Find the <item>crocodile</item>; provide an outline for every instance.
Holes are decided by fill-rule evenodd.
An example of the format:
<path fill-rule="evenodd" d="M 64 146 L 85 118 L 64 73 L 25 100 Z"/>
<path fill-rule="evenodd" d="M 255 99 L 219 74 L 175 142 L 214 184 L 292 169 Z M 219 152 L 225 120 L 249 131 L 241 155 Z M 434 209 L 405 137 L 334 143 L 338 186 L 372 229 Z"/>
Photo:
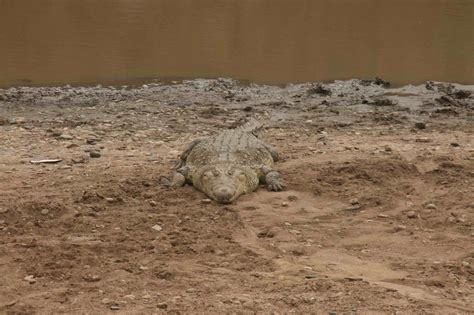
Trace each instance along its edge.
<path fill-rule="evenodd" d="M 169 187 L 179 187 L 189 183 L 218 203 L 229 204 L 236 200 L 240 196 L 255 191 L 261 184 L 265 184 L 270 191 L 281 191 L 285 186 L 281 174 L 273 169 L 274 162 L 279 161 L 279 156 L 276 150 L 270 145 L 265 143 L 258 137 L 258 133 L 262 128 L 262 124 L 257 120 L 253 118 L 245 124 L 234 129 L 229 129 L 207 138 L 194 140 L 181 155 L 172 178 L 161 177 L 162 183 Z"/>

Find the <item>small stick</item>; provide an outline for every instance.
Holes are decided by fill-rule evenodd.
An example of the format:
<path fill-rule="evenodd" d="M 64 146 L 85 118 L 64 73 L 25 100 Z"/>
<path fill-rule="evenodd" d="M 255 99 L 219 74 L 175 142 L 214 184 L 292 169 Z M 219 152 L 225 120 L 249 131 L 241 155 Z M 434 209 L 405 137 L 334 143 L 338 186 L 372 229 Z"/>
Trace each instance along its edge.
<path fill-rule="evenodd" d="M 62 161 L 62 159 L 45 159 L 43 160 L 33 160 L 29 162 L 32 164 L 44 164 L 48 163 L 49 164 L 53 164 L 58 163 Z"/>

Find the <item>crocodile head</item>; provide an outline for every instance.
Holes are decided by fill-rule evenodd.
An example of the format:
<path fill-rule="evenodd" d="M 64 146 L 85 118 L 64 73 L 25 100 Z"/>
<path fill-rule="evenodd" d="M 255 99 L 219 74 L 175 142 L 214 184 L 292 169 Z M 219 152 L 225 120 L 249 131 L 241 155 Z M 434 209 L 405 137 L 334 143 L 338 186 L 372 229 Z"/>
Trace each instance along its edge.
<path fill-rule="evenodd" d="M 259 181 L 257 173 L 250 169 L 245 167 L 232 165 L 214 165 L 199 169 L 193 174 L 192 179 L 194 187 L 200 190 L 217 202 L 226 204 L 231 203 L 241 195 L 253 191 L 258 188 Z"/>

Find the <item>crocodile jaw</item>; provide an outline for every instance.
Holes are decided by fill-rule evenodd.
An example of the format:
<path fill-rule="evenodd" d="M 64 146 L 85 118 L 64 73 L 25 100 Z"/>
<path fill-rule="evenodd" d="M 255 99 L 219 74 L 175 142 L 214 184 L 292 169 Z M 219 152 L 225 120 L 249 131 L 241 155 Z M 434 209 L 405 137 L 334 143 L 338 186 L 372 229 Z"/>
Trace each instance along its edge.
<path fill-rule="evenodd" d="M 228 204 L 232 203 L 235 200 L 241 195 L 256 190 L 259 182 L 257 173 L 248 168 L 237 167 L 238 169 L 234 166 L 230 167 L 235 171 L 231 174 L 228 174 L 229 168 L 222 169 L 222 165 L 218 167 L 206 167 L 205 171 L 197 172 L 197 176 L 193 176 L 193 185 L 212 199 L 219 203 Z M 215 176 L 204 176 L 204 174 L 208 174 L 214 172 Z"/>

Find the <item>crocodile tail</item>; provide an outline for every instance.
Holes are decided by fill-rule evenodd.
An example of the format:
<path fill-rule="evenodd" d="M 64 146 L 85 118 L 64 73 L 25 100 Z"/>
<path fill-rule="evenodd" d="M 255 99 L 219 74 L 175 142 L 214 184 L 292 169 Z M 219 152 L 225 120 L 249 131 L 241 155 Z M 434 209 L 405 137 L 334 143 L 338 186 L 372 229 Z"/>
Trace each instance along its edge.
<path fill-rule="evenodd" d="M 250 118 L 250 120 L 240 127 L 239 128 L 244 132 L 250 133 L 255 135 L 256 136 L 258 135 L 259 131 L 263 128 L 263 124 L 258 120 L 255 118 Z"/>

